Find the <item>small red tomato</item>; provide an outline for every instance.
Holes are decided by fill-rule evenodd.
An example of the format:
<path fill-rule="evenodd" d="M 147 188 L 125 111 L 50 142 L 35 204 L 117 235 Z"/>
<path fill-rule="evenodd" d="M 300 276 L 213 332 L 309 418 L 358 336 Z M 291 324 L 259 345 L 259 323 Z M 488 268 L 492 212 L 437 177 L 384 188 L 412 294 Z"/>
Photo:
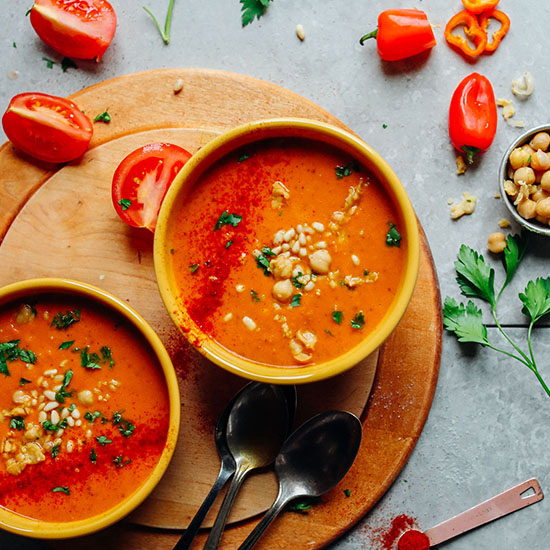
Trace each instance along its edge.
<path fill-rule="evenodd" d="M 35 0 L 30 13 L 30 21 L 38 36 L 48 45 L 56 51 L 65 56 L 83 59 L 94 59 L 99 60 L 111 42 L 116 29 L 116 15 L 111 5 L 105 0 Z"/>
<path fill-rule="evenodd" d="M 71 101 L 63 98 L 40 93 L 23 93 L 13 97 L 2 119 L 3 128 L 8 138 L 14 146 L 33 157 L 46 162 L 57 163 L 67 162 L 76 159 L 86 151 L 93 134 L 92 124 L 88 117 Z"/>
<path fill-rule="evenodd" d="M 159 211 L 164 197 L 174 178 L 191 156 L 189 152 L 179 146 L 167 143 L 153 143 L 144 146 L 134 151 L 124 158 L 117 168 L 113 176 L 112 187 L 112 200 L 116 211 L 123 221 L 134 227 L 144 227 L 154 232 Z"/>

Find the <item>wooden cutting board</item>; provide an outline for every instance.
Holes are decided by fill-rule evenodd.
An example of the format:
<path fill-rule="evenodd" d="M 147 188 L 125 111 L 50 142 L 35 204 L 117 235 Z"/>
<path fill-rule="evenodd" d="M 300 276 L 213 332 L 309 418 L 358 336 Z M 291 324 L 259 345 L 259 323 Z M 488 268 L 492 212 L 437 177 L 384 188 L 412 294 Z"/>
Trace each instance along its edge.
<path fill-rule="evenodd" d="M 135 307 L 157 330 L 173 358 L 182 390 L 182 426 L 177 452 L 164 479 L 145 504 L 133 514 L 132 520 L 145 525 L 168 528 L 185 528 L 215 478 L 219 465 L 213 443 L 213 426 L 225 404 L 244 382 L 209 363 L 187 345 L 168 319 L 156 288 L 152 258 L 152 237 L 148 232 L 132 229 L 119 221 L 110 204 L 110 182 L 113 169 L 128 152 L 151 141 L 169 141 L 194 151 L 225 129 L 250 120 L 280 116 L 297 116 L 321 120 L 345 128 L 343 124 L 311 102 L 277 86 L 240 75 L 196 69 L 169 69 L 120 77 L 83 90 L 72 98 L 92 117 L 108 108 L 113 120 L 109 125 L 97 123 L 90 149 L 81 160 L 59 169 L 33 161 L 6 144 L 0 150 L 0 276 L 1 284 L 38 276 L 62 276 L 81 280 L 109 290 Z M 299 388 L 298 422 L 319 411 L 334 408 L 351 410 L 363 418 L 364 439 L 357 461 L 345 480 L 307 515 L 283 514 L 257 548 L 321 548 L 359 520 L 387 489 L 408 458 L 421 431 L 430 407 L 438 373 L 441 341 L 440 302 L 437 281 L 427 243 L 423 237 L 421 268 L 416 291 L 406 316 L 380 352 L 339 378 Z M 238 523 L 228 530 L 221 548 L 235 549 L 256 522 L 252 518 L 267 507 L 276 491 L 273 474 L 263 474 L 247 482 L 230 520 Z M 101 533 L 82 539 L 83 548 L 173 548 L 177 535 L 123 523 Z M 174 94 L 172 86 L 180 78 L 185 82 L 181 94 Z M 368 408 L 364 408 L 376 373 L 376 378 Z M 57 542 L 51 548 L 68 548 L 68 543 Z M 352 490 L 347 498 L 342 489 Z"/>

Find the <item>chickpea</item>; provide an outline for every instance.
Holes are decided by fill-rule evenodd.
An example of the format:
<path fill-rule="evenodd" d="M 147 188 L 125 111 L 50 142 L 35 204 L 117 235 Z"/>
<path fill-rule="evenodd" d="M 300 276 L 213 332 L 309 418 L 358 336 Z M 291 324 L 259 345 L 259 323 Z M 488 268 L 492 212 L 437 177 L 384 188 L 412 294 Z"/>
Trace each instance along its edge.
<path fill-rule="evenodd" d="M 536 210 L 536 203 L 530 199 L 526 199 L 519 204 L 517 208 L 519 215 L 525 219 L 533 219 L 536 215 L 535 208 Z"/>
<path fill-rule="evenodd" d="M 536 214 L 544 218 L 550 218 L 550 198 L 545 198 L 541 200 L 536 204 Z"/>
<path fill-rule="evenodd" d="M 330 264 L 332 259 L 328 251 L 324 249 L 320 249 L 322 250 L 318 250 L 309 256 L 310 265 L 313 271 L 320 274 L 327 274 L 330 269 Z"/>
<path fill-rule="evenodd" d="M 533 155 L 536 151 L 536 150 L 532 148 L 529 144 L 526 144 L 522 146 L 522 149 L 528 153 L 528 155 Z"/>
<path fill-rule="evenodd" d="M 550 169 L 550 156 L 546 153 L 541 150 L 539 150 L 532 156 L 530 166 L 535 170 L 546 170 Z"/>
<path fill-rule="evenodd" d="M 550 171 L 547 171 L 542 175 L 540 184 L 542 189 L 548 192 L 550 192 Z"/>
<path fill-rule="evenodd" d="M 78 400 L 79 400 L 81 404 L 87 407 L 92 405 L 94 400 L 93 393 L 89 390 L 83 390 L 78 393 Z"/>
<path fill-rule="evenodd" d="M 511 166 L 515 170 L 521 167 L 529 165 L 529 157 L 530 157 L 529 153 L 521 148 L 515 148 L 510 155 L 509 160 Z"/>
<path fill-rule="evenodd" d="M 534 150 L 540 149 L 543 151 L 547 150 L 550 144 L 550 135 L 546 132 L 539 132 L 532 138 L 529 144 Z"/>
<path fill-rule="evenodd" d="M 519 184 L 519 181 L 529 185 L 535 183 L 535 174 L 532 168 L 528 167 L 521 167 L 514 172 L 514 183 Z"/>
<path fill-rule="evenodd" d="M 536 202 L 537 202 L 549 196 L 549 193 L 540 188 L 538 188 L 531 196 L 530 198 Z"/>
<path fill-rule="evenodd" d="M 289 278 L 284 280 L 279 281 L 274 284 L 272 291 L 273 295 L 277 300 L 282 301 L 286 301 L 292 296 L 293 292 L 293 286 Z"/>
<path fill-rule="evenodd" d="M 487 247 L 490 252 L 495 253 L 501 253 L 505 249 L 506 245 L 506 240 L 505 235 L 501 232 L 496 232 L 491 234 L 488 238 Z"/>

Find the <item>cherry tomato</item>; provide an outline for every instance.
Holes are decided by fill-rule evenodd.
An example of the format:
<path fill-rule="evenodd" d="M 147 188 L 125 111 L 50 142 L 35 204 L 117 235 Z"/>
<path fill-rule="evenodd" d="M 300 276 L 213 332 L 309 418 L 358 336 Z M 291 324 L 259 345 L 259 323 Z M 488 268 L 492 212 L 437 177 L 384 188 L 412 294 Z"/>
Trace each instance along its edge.
<path fill-rule="evenodd" d="M 112 184 L 112 198 L 115 209 L 122 220 L 134 227 L 144 227 L 154 232 L 159 211 L 164 197 L 174 178 L 191 156 L 189 152 L 178 146 L 167 143 L 153 143 L 144 146 L 134 151 L 124 158 L 115 171 Z"/>
<path fill-rule="evenodd" d="M 30 21 L 38 36 L 49 46 L 64 56 L 85 59 L 94 59 L 99 60 L 111 42 L 116 29 L 116 15 L 111 5 L 105 0 L 35 0 L 30 13 Z"/>
<path fill-rule="evenodd" d="M 66 162 L 76 159 L 86 151 L 93 134 L 93 129 L 91 121 L 72 101 L 62 98 L 40 93 L 23 93 L 13 97 L 2 119 L 3 128 L 8 138 L 14 146 L 33 157 L 47 162 L 58 163 Z"/>

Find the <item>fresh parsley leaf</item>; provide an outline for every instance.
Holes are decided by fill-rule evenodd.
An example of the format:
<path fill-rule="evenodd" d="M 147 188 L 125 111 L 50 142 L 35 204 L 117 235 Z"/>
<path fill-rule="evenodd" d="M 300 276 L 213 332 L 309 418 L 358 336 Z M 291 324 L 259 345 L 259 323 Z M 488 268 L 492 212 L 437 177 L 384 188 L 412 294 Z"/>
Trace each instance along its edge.
<path fill-rule="evenodd" d="M 233 241 L 232 240 L 228 240 L 226 243 L 225 248 L 228 249 L 233 243 Z"/>
<path fill-rule="evenodd" d="M 506 271 L 506 279 L 499 294 L 499 296 L 512 279 L 515 274 L 518 267 L 526 252 L 528 242 L 527 235 L 508 235 L 506 242 L 506 246 L 503 252 L 504 256 L 503 257 L 504 264 Z"/>
<path fill-rule="evenodd" d="M 102 368 L 100 364 L 101 359 L 97 353 L 88 354 L 89 347 L 87 345 L 85 349 L 80 351 L 81 359 L 81 366 L 88 369 L 92 370 L 96 369 L 100 369 Z"/>
<path fill-rule="evenodd" d="M 96 410 L 92 413 L 88 411 L 84 414 L 84 418 L 89 421 L 89 423 L 93 424 L 96 419 L 99 418 L 105 418 L 101 412 Z"/>
<path fill-rule="evenodd" d="M 343 166 L 338 164 L 335 168 L 335 174 L 338 179 L 352 175 L 353 172 L 359 172 L 360 170 L 357 161 L 354 160 L 347 164 Z"/>
<path fill-rule="evenodd" d="M 269 277 L 271 274 L 271 270 L 269 261 L 263 253 L 259 253 L 256 257 L 256 262 L 258 267 L 264 270 L 264 275 Z"/>
<path fill-rule="evenodd" d="M 119 200 L 118 203 L 121 207 L 121 210 L 124 211 L 128 210 L 132 204 L 132 200 L 123 198 Z"/>
<path fill-rule="evenodd" d="M 217 231 L 226 225 L 231 225 L 235 227 L 241 222 L 242 216 L 232 213 L 230 215 L 226 209 L 220 216 L 214 226 L 213 231 Z"/>
<path fill-rule="evenodd" d="M 78 69 L 76 68 L 78 68 L 74 61 L 68 57 L 64 57 L 62 60 L 61 65 L 62 71 L 65 72 L 70 68 Z"/>
<path fill-rule="evenodd" d="M 341 324 L 343 315 L 342 311 L 333 311 L 331 315 L 334 322 L 338 323 L 336 324 Z"/>
<path fill-rule="evenodd" d="M 482 255 L 478 253 L 466 245 L 462 245 L 458 254 L 455 264 L 457 275 L 457 282 L 463 295 L 467 297 L 471 297 L 480 298 L 489 302 L 494 309 L 496 304 L 494 286 L 495 271 L 485 261 Z"/>
<path fill-rule="evenodd" d="M 276 255 L 272 250 L 270 247 L 264 246 L 261 250 L 262 254 L 267 257 L 271 256 L 275 257 Z"/>
<path fill-rule="evenodd" d="M 113 458 L 113 463 L 117 468 L 121 468 L 127 465 L 131 462 L 131 459 L 126 460 L 128 461 L 123 462 L 123 457 L 124 456 L 120 455 Z"/>
<path fill-rule="evenodd" d="M 59 453 L 60 449 L 60 445 L 59 444 L 52 446 L 52 450 L 51 453 L 52 459 L 56 459 Z"/>
<path fill-rule="evenodd" d="M 65 494 L 66 495 L 70 495 L 70 491 L 68 487 L 66 486 L 59 486 L 52 489 L 52 492 L 61 492 Z"/>
<path fill-rule="evenodd" d="M 26 384 L 32 383 L 31 382 L 31 381 L 22 377 L 21 379 L 20 377 L 19 385 L 22 386 Z"/>
<path fill-rule="evenodd" d="M 110 348 L 106 346 L 102 346 L 100 349 L 100 354 L 101 352 L 103 362 L 109 362 L 109 368 L 112 368 L 115 364 L 115 362 L 112 357 L 112 353 Z"/>
<path fill-rule="evenodd" d="M 351 494 L 351 490 L 349 489 L 344 489 L 344 493 L 347 498 L 350 498 Z"/>
<path fill-rule="evenodd" d="M 195 274 L 195 273 L 198 269 L 199 268 L 199 264 L 191 264 L 188 266 L 191 274 Z"/>
<path fill-rule="evenodd" d="M 402 238 L 394 223 L 388 222 L 389 227 L 390 227 L 386 235 L 386 242 L 387 246 L 394 247 L 400 247 L 400 243 Z"/>
<path fill-rule="evenodd" d="M 260 297 L 258 293 L 253 290 L 250 291 L 250 292 L 252 300 L 255 302 L 259 302 L 260 301 Z"/>
<path fill-rule="evenodd" d="M 54 64 L 56 64 L 56 62 L 55 61 L 44 56 L 43 55 L 42 60 L 46 62 L 46 65 L 48 69 L 52 69 Z"/>
<path fill-rule="evenodd" d="M 13 48 L 17 48 L 16 42 L 13 42 L 12 44 Z"/>
<path fill-rule="evenodd" d="M 72 378 L 73 374 L 73 370 L 69 370 L 65 373 L 61 388 L 56 392 L 55 397 L 56 401 L 63 404 L 65 403 L 65 397 L 71 397 L 73 393 L 72 391 L 67 391 L 67 388 Z"/>
<path fill-rule="evenodd" d="M 370 273 L 370 271 L 366 269 L 364 269 L 363 272 L 363 276 L 365 276 L 365 277 L 369 275 Z"/>
<path fill-rule="evenodd" d="M 90 452 L 90 461 L 94 464 L 96 464 L 97 458 L 97 454 L 95 448 L 92 448 Z"/>
<path fill-rule="evenodd" d="M 242 15 L 242 28 L 253 22 L 256 17 L 259 20 L 264 13 L 271 0 L 239 0 L 242 5 L 241 9 Z"/>
<path fill-rule="evenodd" d="M 321 499 L 318 497 L 314 498 L 304 498 L 292 504 L 286 508 L 289 512 L 290 511 L 301 513 L 306 513 L 311 510 L 312 506 L 320 503 Z"/>
<path fill-rule="evenodd" d="M 290 307 L 297 307 L 301 305 L 301 302 L 302 294 L 295 294 L 292 298 L 291 302 L 290 303 Z"/>
<path fill-rule="evenodd" d="M 73 324 L 80 321 L 80 310 L 76 309 L 75 310 L 66 312 L 64 314 L 60 312 L 56 314 L 50 326 L 60 330 L 67 328 Z"/>
<path fill-rule="evenodd" d="M 100 435 L 102 436 L 98 436 L 95 438 L 98 443 L 102 446 L 104 447 L 107 444 L 111 444 L 113 440 L 109 440 L 106 436 Z"/>
<path fill-rule="evenodd" d="M 550 313 L 550 277 L 545 279 L 541 278 L 538 278 L 534 281 L 529 281 L 525 289 L 524 293 L 520 293 L 519 297 L 523 304 L 522 312 L 527 316 L 530 317 L 532 323 L 536 322 L 542 317 Z"/>
<path fill-rule="evenodd" d="M 128 438 L 134 433 L 135 427 L 129 420 L 124 419 L 122 415 L 123 411 L 116 411 L 113 415 L 113 425 L 118 426 L 119 431 L 124 437 Z"/>
<path fill-rule="evenodd" d="M 34 364 L 37 358 L 35 354 L 30 350 L 21 349 L 19 346 L 20 340 L 18 339 L 0 343 L 0 372 L 6 376 L 10 376 L 10 372 L 7 363 L 12 362 L 18 359 L 27 363 Z"/>
<path fill-rule="evenodd" d="M 470 342 L 480 344 L 484 346 L 489 344 L 486 327 L 482 321 L 482 312 L 470 299 L 465 307 L 463 303 L 458 304 L 453 298 L 447 297 L 445 300 L 443 314 L 443 322 L 445 329 L 455 334 L 460 342 Z"/>
<path fill-rule="evenodd" d="M 37 358 L 35 354 L 30 350 L 21 349 L 19 352 L 19 359 L 24 362 L 32 364 L 35 364 Z"/>
<path fill-rule="evenodd" d="M 107 124 L 111 122 L 111 118 L 110 114 L 106 111 L 102 113 L 97 115 L 93 120 L 95 122 L 102 122 L 107 123 Z"/>
<path fill-rule="evenodd" d="M 292 284 L 293 284 L 295 288 L 300 289 L 305 285 L 298 280 L 298 279 L 303 276 L 303 273 L 299 272 L 297 276 L 292 278 Z"/>
<path fill-rule="evenodd" d="M 77 404 L 73 403 L 69 406 L 68 411 L 70 412 L 74 411 L 76 407 L 76 405 Z"/>
<path fill-rule="evenodd" d="M 63 419 L 63 420 L 56 424 L 53 423 L 49 420 L 44 421 L 42 424 L 44 430 L 49 431 L 56 431 L 60 429 L 64 429 L 66 428 L 68 424 L 66 419 Z"/>
<path fill-rule="evenodd" d="M 160 24 L 154 15 L 150 10 L 145 7 L 142 8 L 150 15 L 154 22 L 165 44 L 169 44 L 170 38 L 170 31 L 172 15 L 172 12 L 174 4 L 174 0 L 170 0 L 165 21 L 164 29 L 161 28 Z"/>
<path fill-rule="evenodd" d="M 25 422 L 23 417 L 21 416 L 15 416 L 11 418 L 9 426 L 10 429 L 14 429 L 20 431 L 25 429 Z"/>
<path fill-rule="evenodd" d="M 385 129 L 389 126 L 385 123 L 382 124 L 383 129 Z"/>
<path fill-rule="evenodd" d="M 354 318 L 350 321 L 352 328 L 357 329 L 362 329 L 364 328 L 365 318 L 364 320 L 364 315 L 361 310 L 360 312 L 356 314 Z"/>
<path fill-rule="evenodd" d="M 331 332 L 330 330 L 326 329 L 325 328 L 325 332 L 331 336 L 334 337 L 334 336 Z"/>
<path fill-rule="evenodd" d="M 71 340 L 73 341 L 66 341 L 61 343 L 58 349 L 62 350 L 66 350 L 68 349 L 74 344 L 75 340 Z"/>
<path fill-rule="evenodd" d="M 240 163 L 244 161 L 249 159 L 250 157 L 251 156 L 243 152 L 238 158 L 238 162 Z"/>

